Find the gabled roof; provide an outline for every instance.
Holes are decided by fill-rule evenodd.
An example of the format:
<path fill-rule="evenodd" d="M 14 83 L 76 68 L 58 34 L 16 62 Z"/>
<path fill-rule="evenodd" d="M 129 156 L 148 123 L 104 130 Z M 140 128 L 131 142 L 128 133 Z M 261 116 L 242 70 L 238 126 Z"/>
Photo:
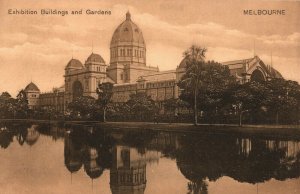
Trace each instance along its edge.
<path fill-rule="evenodd" d="M 272 67 L 271 68 L 270 72 L 273 77 L 276 78 L 283 78 L 282 74 L 278 71 Z"/>
<path fill-rule="evenodd" d="M 231 61 L 223 62 L 220 64 L 231 66 L 229 65 L 234 65 L 248 63 L 256 58 L 258 56 L 254 56 L 256 57 L 245 59 Z"/>
<path fill-rule="evenodd" d="M 260 64 L 260 65 L 264 70 L 267 74 L 269 76 L 273 78 L 281 78 L 283 77 L 277 70 L 270 66 L 265 64 L 258 56 L 253 56 L 255 57 L 251 58 L 239 60 L 230 61 L 226 62 L 222 62 L 223 65 L 227 65 L 229 68 L 230 69 L 235 69 L 240 65 L 250 64 L 249 65 L 249 69 L 248 67 L 247 71 L 252 68 L 254 67 L 252 66 L 258 63 Z"/>
<path fill-rule="evenodd" d="M 276 69 L 269 65 L 267 65 L 262 61 L 260 61 L 260 63 L 266 70 L 269 76 L 273 78 L 283 78 L 283 77 L 280 72 L 279 73 Z"/>

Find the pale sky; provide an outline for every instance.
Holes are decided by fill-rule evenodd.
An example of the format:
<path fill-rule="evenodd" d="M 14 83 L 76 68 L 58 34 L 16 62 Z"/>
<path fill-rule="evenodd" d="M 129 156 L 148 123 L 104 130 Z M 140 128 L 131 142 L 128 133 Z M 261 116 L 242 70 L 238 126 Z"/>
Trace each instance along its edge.
<path fill-rule="evenodd" d="M 192 43 L 208 48 L 207 59 L 212 59 L 219 62 L 253 57 L 255 44 L 255 52 L 265 63 L 270 64 L 271 60 L 271 52 L 273 57 L 273 67 L 280 71 L 285 78 L 300 81 L 300 1 L 284 1 L 270 0 L 266 1 L 250 0 L 206 0 L 112 0 L 0 0 L 0 92 L 7 91 L 14 96 L 32 80 L 39 87 L 42 92 L 51 91 L 52 87 L 60 87 L 64 81 L 64 69 L 69 60 L 73 57 L 79 59 L 83 64 L 91 53 L 93 44 L 93 52 L 101 55 L 109 65 L 109 51 L 110 41 L 114 30 L 125 18 L 125 14 L 129 9 L 133 21 L 140 27 L 143 33 L 147 48 L 147 65 L 157 66 L 162 70 L 175 69 L 182 59 L 182 54 Z M 65 16 L 55 15 L 8 15 L 8 9 L 29 9 L 33 10 L 50 9 L 67 10 L 70 14 Z M 273 9 L 285 10 L 285 15 L 259 16 L 251 16 L 242 14 L 245 9 L 255 10 L 260 9 Z M 88 15 L 84 13 L 86 9 L 97 10 L 110 10 L 112 15 Z M 70 11 L 83 9 L 83 14 L 78 16 L 71 15 Z"/>

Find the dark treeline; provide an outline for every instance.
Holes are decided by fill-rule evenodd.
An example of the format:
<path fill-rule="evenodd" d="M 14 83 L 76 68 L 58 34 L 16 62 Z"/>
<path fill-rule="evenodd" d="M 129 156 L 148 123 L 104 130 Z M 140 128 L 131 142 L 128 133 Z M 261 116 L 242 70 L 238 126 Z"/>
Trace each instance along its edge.
<path fill-rule="evenodd" d="M 233 123 L 266 124 L 297 124 L 300 118 L 300 85 L 294 81 L 285 80 L 282 78 L 267 78 L 265 82 L 263 79 L 253 79 L 243 84 L 237 81 L 235 77 L 231 75 L 228 67 L 213 61 L 204 61 L 206 50 L 207 49 L 195 46 L 191 46 L 184 54 L 186 62 L 186 72 L 182 77 L 178 84 L 182 91 L 179 99 L 185 102 L 193 109 L 194 117 L 194 123 L 197 124 L 199 117 L 201 122 L 210 123 Z"/>
<path fill-rule="evenodd" d="M 297 82 L 280 79 L 272 79 L 272 80 L 260 82 L 250 82 L 243 84 L 239 84 L 234 82 L 220 88 L 220 84 L 202 86 L 199 90 L 197 105 L 197 117 L 200 123 L 233 123 L 262 124 L 298 124 L 300 117 L 300 87 Z M 105 102 L 89 97 L 81 97 L 77 98 L 67 106 L 66 113 L 59 112 L 50 107 L 42 107 L 32 110 L 28 108 L 28 102 L 22 90 L 15 99 L 11 97 L 9 93 L 3 92 L 0 96 L 0 118 L 18 119 L 31 118 L 37 119 L 64 120 L 94 120 L 103 121 L 104 117 L 110 121 L 141 121 L 176 122 L 194 122 L 194 95 L 189 86 L 184 85 L 181 81 L 179 84 L 183 89 L 179 99 L 170 99 L 160 102 L 161 106 L 144 93 L 132 94 L 127 102 L 123 103 L 112 103 L 109 98 Z"/>

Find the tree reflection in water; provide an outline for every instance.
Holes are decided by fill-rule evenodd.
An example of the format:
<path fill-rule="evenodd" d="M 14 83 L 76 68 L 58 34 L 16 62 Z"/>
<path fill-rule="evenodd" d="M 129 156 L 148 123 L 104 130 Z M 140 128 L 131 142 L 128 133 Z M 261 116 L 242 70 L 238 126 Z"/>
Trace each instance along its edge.
<path fill-rule="evenodd" d="M 245 182 L 254 184 L 264 182 L 269 180 L 272 178 L 279 180 L 284 180 L 290 178 L 298 178 L 300 173 L 300 145 L 299 141 L 291 141 L 272 139 L 274 140 L 258 138 L 244 138 L 221 135 L 207 135 L 198 137 L 192 136 L 188 137 L 184 136 L 179 139 L 180 145 L 181 145 L 176 154 L 177 164 L 181 172 L 187 179 L 191 181 L 188 186 L 188 190 L 192 190 L 196 193 L 203 193 L 200 189 L 204 183 L 203 182 L 206 178 L 210 181 L 215 181 L 223 176 L 228 176 L 240 182 Z"/>
<path fill-rule="evenodd" d="M 205 180 L 198 180 L 195 182 L 188 182 L 188 190 L 187 194 L 206 194 L 208 193 L 207 186 L 208 186 Z"/>
<path fill-rule="evenodd" d="M 100 177 L 105 169 L 110 170 L 110 185 L 113 193 L 124 193 L 125 189 L 129 193 L 135 192 L 140 193 L 144 193 L 147 178 L 146 173 L 146 167 L 147 163 L 158 162 L 159 158 L 163 157 L 175 160 L 178 168 L 182 175 L 188 180 L 187 189 L 187 194 L 204 194 L 208 193 L 209 182 L 213 182 L 224 176 L 230 177 L 239 182 L 244 182 L 253 184 L 265 182 L 273 178 L 277 180 L 283 180 L 300 177 L 300 141 L 295 139 L 272 137 L 248 136 L 217 134 L 189 134 L 169 132 L 138 130 L 114 130 L 83 126 L 79 126 L 59 127 L 46 124 L 42 125 L 1 123 L 0 138 L 0 146 L 5 149 L 16 139 L 21 146 L 25 141 L 29 145 L 34 145 L 38 140 L 39 134 L 50 136 L 55 140 L 60 139 L 64 139 L 64 161 L 66 169 L 71 173 L 76 173 L 82 168 L 91 179 L 95 179 Z"/>
<path fill-rule="evenodd" d="M 1 123 L 0 121 L 0 146 L 5 149 L 9 147 L 10 143 L 14 142 L 13 141 L 13 138 L 16 137 L 16 139 L 21 146 L 26 142 L 28 146 L 30 146 L 34 145 L 37 141 L 40 135 L 37 129 L 38 125 L 33 125 L 29 123 Z"/>
<path fill-rule="evenodd" d="M 86 143 L 92 143 L 98 151 L 98 156 L 102 158 L 106 158 L 106 168 L 111 170 L 111 176 L 114 177 L 118 169 L 112 164 L 117 163 L 116 150 L 120 146 L 124 147 L 118 152 L 125 168 L 135 163 L 131 155 L 133 151 L 128 148 L 135 148 L 139 155 L 134 156 L 141 161 L 148 159 L 141 157 L 153 150 L 159 151 L 165 157 L 175 159 L 179 170 L 190 182 L 187 184 L 188 193 L 208 193 L 207 181 L 215 181 L 221 177 L 228 176 L 240 182 L 245 182 L 254 184 L 264 182 L 273 178 L 279 180 L 284 180 L 290 178 L 298 178 L 300 173 L 299 168 L 300 145 L 299 141 L 289 141 L 276 138 L 271 139 L 255 137 L 244 137 L 229 135 L 203 134 L 197 135 L 185 135 L 168 132 L 155 132 L 145 133 L 134 131 L 122 131 L 115 132 L 109 131 L 102 131 L 101 135 L 87 133 L 90 139 Z M 103 154 L 99 153 L 99 149 L 106 154 L 105 157 L 101 157 Z M 104 139 L 110 139 L 109 144 L 104 143 Z M 133 175 L 129 174 L 125 176 L 130 180 Z M 79 136 L 84 138 L 84 135 Z M 92 142 L 97 142 L 97 145 Z"/>

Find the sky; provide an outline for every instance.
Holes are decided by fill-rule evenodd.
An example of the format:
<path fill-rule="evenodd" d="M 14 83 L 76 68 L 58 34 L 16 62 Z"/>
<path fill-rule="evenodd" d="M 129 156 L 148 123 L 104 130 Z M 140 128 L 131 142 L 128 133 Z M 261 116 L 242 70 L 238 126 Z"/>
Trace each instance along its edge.
<path fill-rule="evenodd" d="M 61 87 L 64 82 L 64 69 L 69 60 L 73 57 L 78 59 L 83 63 L 92 52 L 100 54 L 108 65 L 110 41 L 114 31 L 119 24 L 124 21 L 126 12 L 130 10 L 132 21 L 139 26 L 143 33 L 147 50 L 147 65 L 157 66 L 162 70 L 176 69 L 182 59 L 184 51 L 194 44 L 207 48 L 206 59 L 221 62 L 250 58 L 256 54 L 267 64 L 272 64 L 274 68 L 280 71 L 284 78 L 300 82 L 300 15 L 300 0 L 294 0 L 281 1 L 275 0 L 215 0 L 205 1 L 201 0 L 70 0 L 0 0 L 0 92 L 8 91 L 13 97 L 32 80 L 40 88 L 41 92 L 51 91 L 53 87 Z M 64 16 L 58 15 L 19 15 L 8 14 L 8 9 L 28 9 L 32 10 L 49 9 L 65 10 L 70 13 Z M 285 15 L 244 15 L 243 10 L 285 10 Z M 103 10 L 111 11 L 111 15 L 88 15 L 84 12 L 88 9 L 93 10 Z M 83 9 L 83 15 L 71 15 L 70 11 Z"/>

